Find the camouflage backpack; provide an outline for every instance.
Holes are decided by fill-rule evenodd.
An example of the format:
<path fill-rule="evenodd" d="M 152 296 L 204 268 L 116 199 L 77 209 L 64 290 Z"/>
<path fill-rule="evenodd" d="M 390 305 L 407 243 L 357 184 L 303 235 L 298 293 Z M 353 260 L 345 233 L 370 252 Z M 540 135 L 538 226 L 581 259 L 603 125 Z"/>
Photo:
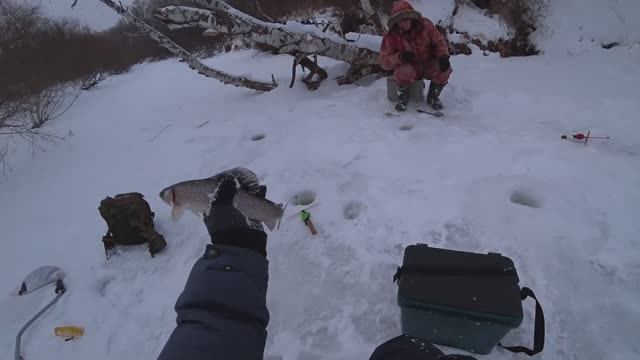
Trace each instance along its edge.
<path fill-rule="evenodd" d="M 99 212 L 106 222 L 108 226 L 108 230 L 103 239 L 106 254 L 108 259 L 114 254 L 116 245 L 137 245 L 148 243 L 149 251 L 152 257 L 166 246 L 166 242 L 162 235 L 155 231 L 153 222 L 154 214 L 141 193 L 131 193 L 119 194 L 114 197 L 108 197 L 102 200 L 99 208 Z"/>

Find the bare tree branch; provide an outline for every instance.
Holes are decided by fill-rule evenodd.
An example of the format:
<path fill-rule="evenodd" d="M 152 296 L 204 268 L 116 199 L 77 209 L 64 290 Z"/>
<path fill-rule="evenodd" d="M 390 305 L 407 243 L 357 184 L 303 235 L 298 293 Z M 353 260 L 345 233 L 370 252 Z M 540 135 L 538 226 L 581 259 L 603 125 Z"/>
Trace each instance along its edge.
<path fill-rule="evenodd" d="M 51 92 L 57 94 L 51 98 L 50 95 L 28 97 L 12 101 L 5 100 L 0 100 L 0 140 L 4 141 L 0 146 L 0 163 L 3 173 L 10 169 L 7 159 L 9 148 L 9 143 L 13 142 L 17 139 L 22 139 L 31 145 L 32 153 L 45 150 L 43 143 L 52 143 L 60 140 L 66 141 L 67 136 L 60 136 L 44 131 L 40 128 L 45 122 L 60 116 L 70 107 L 70 105 L 63 109 L 64 102 L 58 102 L 59 98 L 58 93 Z M 41 122 L 33 122 L 39 118 Z"/>
<path fill-rule="evenodd" d="M 153 138 L 149 140 L 149 142 L 153 142 L 154 141 L 167 129 L 172 126 L 174 125 L 172 124 L 168 124 L 159 131 Z"/>
<path fill-rule="evenodd" d="M 70 109 L 78 98 L 80 94 L 80 88 L 76 89 L 72 95 L 68 94 L 70 87 L 63 85 L 55 85 L 30 98 L 29 105 L 28 114 L 31 121 L 31 129 L 37 129 L 44 125 L 46 122 L 54 120 L 60 117 Z"/>
<path fill-rule="evenodd" d="M 310 26 L 305 27 L 301 25 L 296 27 L 282 24 L 264 22 L 241 12 L 220 1 L 212 0 L 194 0 L 199 4 L 212 7 L 215 11 L 190 7 L 178 6 L 170 6 L 156 10 L 154 15 L 168 24 L 169 28 L 201 27 L 207 29 L 211 28 L 217 32 L 241 36 L 257 44 L 265 45 L 282 54 L 293 54 L 302 53 L 306 55 L 321 55 L 353 64 L 364 65 L 362 64 L 378 65 L 378 52 L 367 48 L 359 47 L 350 44 L 335 34 L 323 34 L 320 29 Z"/>
<path fill-rule="evenodd" d="M 201 62 L 193 55 L 161 33 L 134 15 L 121 5 L 117 4 L 111 0 L 98 0 L 112 9 L 146 33 L 151 38 L 161 46 L 173 53 L 183 60 L 193 69 L 205 76 L 218 80 L 222 83 L 239 87 L 244 87 L 261 91 L 269 91 L 274 89 L 277 85 L 274 80 L 272 83 L 258 81 L 245 77 L 232 75 L 210 67 Z"/>
<path fill-rule="evenodd" d="M 86 91 L 91 89 L 101 82 L 106 79 L 107 75 L 102 71 L 98 71 L 88 76 L 81 80 L 80 85 L 81 90 L 85 90 Z"/>
<path fill-rule="evenodd" d="M 378 34 L 382 34 L 386 33 L 388 29 L 387 24 L 388 19 L 383 13 L 381 9 L 375 9 L 371 4 L 370 0 L 360 0 L 361 6 L 367 18 L 371 19 L 375 25 L 375 29 Z"/>
<path fill-rule="evenodd" d="M 3 146 L 0 146 L 0 171 L 2 175 L 6 175 L 7 171 L 9 171 L 11 168 L 6 159 L 8 152 L 8 144 L 4 144 Z"/>
<path fill-rule="evenodd" d="M 269 21 L 271 22 L 275 22 L 275 20 L 265 13 L 263 11 L 260 5 L 260 0 L 255 0 L 256 6 L 256 8 L 259 14 L 261 15 Z"/>
<path fill-rule="evenodd" d="M 39 129 L 31 129 L 27 126 L 20 127 L 18 126 L 14 126 L 9 128 L 0 129 L 0 136 L 4 137 L 6 142 L 2 145 L 0 145 L 0 165 L 3 173 L 11 169 L 7 158 L 9 147 L 9 142 L 13 142 L 16 138 L 24 140 L 31 146 L 32 156 L 35 156 L 36 152 L 46 150 L 43 143 L 53 143 L 57 141 L 66 141 L 68 136 L 60 136 L 38 130 Z"/>
<path fill-rule="evenodd" d="M 291 71 L 295 71 L 295 66 L 305 60 L 312 64 L 306 57 L 320 55 L 349 63 L 351 67 L 347 74 L 339 78 L 338 84 L 349 84 L 366 75 L 378 73 L 382 71 L 378 63 L 379 51 L 358 46 L 348 42 L 338 34 L 324 33 L 314 26 L 307 26 L 297 23 L 285 24 L 265 22 L 243 13 L 221 1 L 215 0 L 193 0 L 199 5 L 208 9 L 180 6 L 170 6 L 158 9 L 154 12 L 154 16 L 167 24 L 170 29 L 199 27 L 206 29 L 204 35 L 224 33 L 230 35 L 240 37 L 253 43 L 259 48 L 275 53 L 292 55 L 298 59 Z M 309 89 L 317 89 L 321 81 L 327 77 L 325 71 L 318 67 L 317 62 L 311 67 L 312 73 L 303 80 Z M 313 80 L 316 75 L 317 79 Z"/>
<path fill-rule="evenodd" d="M 347 62 L 352 65 L 352 70 L 340 78 L 338 84 L 349 84 L 363 76 L 381 71 L 378 62 L 379 53 L 371 49 L 352 45 L 336 34 L 326 34 L 314 27 L 297 24 L 291 25 L 265 22 L 243 13 L 231 7 L 222 1 L 210 0 L 194 0 L 200 5 L 210 9 L 204 9 L 182 6 L 170 6 L 156 10 L 154 16 L 168 24 L 169 28 L 201 27 L 207 29 L 204 33 L 223 33 L 238 36 L 249 40 L 260 47 L 268 49 L 275 53 L 288 54 L 296 57 L 303 56 L 320 55 Z M 309 77 L 305 78 L 305 82 L 310 89 L 317 89 L 323 77 L 322 73 L 316 71 L 314 75 L 318 75 L 320 79 L 312 81 Z"/>

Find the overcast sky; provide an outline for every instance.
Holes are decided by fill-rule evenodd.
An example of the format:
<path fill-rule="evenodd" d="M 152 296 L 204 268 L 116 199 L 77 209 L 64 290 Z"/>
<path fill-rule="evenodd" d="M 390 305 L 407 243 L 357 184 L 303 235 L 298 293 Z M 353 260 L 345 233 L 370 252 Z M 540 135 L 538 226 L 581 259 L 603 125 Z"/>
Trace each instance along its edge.
<path fill-rule="evenodd" d="M 83 24 L 87 25 L 93 29 L 98 30 L 103 30 L 112 26 L 117 22 L 119 16 L 111 9 L 97 0 L 78 0 L 78 3 L 74 9 L 71 9 L 72 0 L 21 0 L 41 5 L 47 15 L 55 17 L 68 17 L 77 19 Z M 128 4 L 131 0 L 120 0 L 124 4 Z"/>

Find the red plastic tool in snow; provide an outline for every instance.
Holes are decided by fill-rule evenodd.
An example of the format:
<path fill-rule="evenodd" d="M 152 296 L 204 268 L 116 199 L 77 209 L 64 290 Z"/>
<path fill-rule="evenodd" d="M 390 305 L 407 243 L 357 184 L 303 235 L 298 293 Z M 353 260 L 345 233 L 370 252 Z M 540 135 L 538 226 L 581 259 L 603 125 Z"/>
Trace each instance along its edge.
<path fill-rule="evenodd" d="M 590 139 L 591 140 L 595 139 L 602 140 L 608 140 L 611 138 L 608 136 L 591 136 L 591 134 L 589 130 L 586 135 L 582 133 L 578 133 L 570 135 L 562 135 L 561 138 L 569 140 L 569 139 L 581 141 L 584 140 L 584 143 L 586 147 Z"/>

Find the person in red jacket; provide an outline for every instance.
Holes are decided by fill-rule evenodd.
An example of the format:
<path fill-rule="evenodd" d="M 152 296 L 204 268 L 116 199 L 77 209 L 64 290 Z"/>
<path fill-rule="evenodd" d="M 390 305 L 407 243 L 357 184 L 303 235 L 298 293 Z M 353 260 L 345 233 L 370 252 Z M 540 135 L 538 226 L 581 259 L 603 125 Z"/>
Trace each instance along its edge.
<path fill-rule="evenodd" d="M 447 83 L 452 70 L 449 60 L 448 42 L 429 19 L 425 18 L 406 1 L 402 0 L 393 3 L 388 24 L 388 33 L 383 37 L 380 55 L 380 63 L 382 68 L 386 70 L 393 70 L 393 80 L 396 84 L 398 89 L 398 100 L 395 105 L 396 110 L 405 111 L 409 100 L 409 87 L 415 82 L 422 79 L 431 80 L 427 97 L 427 103 L 435 110 L 441 110 L 443 106 L 439 98 L 441 91 Z"/>

